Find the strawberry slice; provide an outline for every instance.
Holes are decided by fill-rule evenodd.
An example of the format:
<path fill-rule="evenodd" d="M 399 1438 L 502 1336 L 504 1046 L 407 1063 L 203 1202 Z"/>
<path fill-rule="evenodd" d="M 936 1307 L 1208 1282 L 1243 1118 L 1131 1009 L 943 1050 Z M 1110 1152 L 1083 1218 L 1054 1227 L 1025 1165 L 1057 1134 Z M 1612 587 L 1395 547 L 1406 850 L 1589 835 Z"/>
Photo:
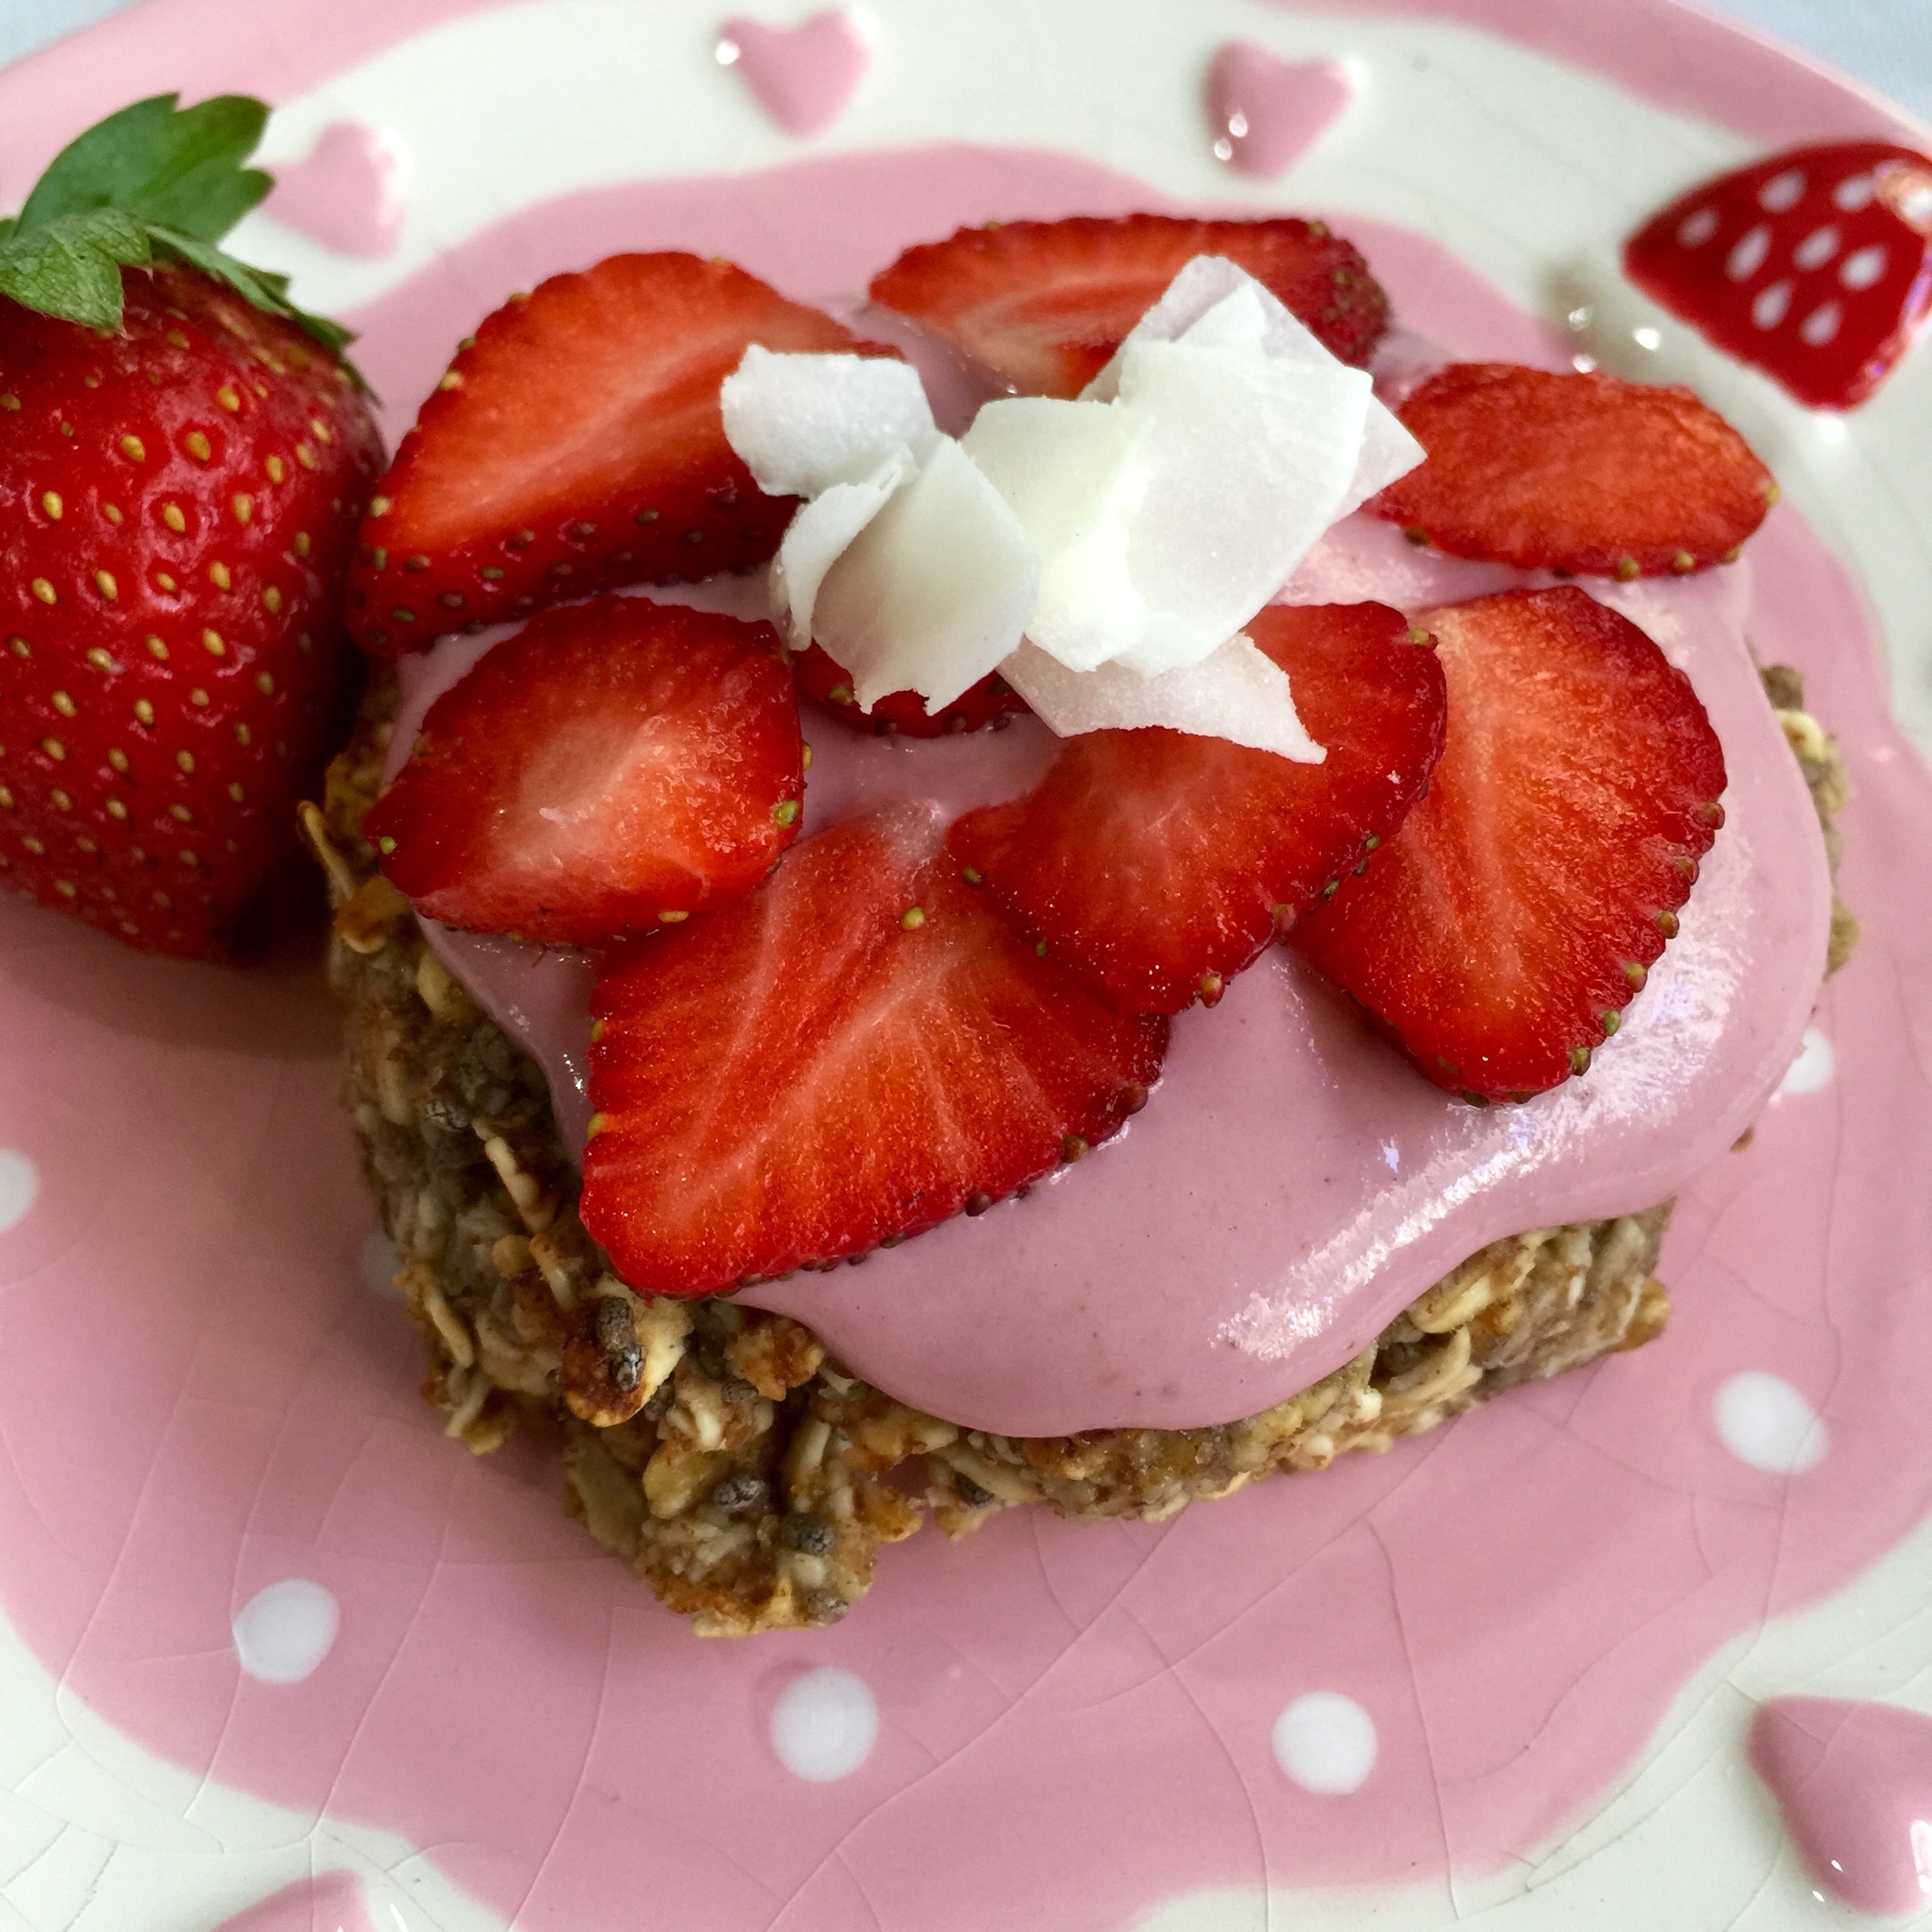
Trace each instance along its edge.
<path fill-rule="evenodd" d="M 608 597 L 545 613 L 494 649 L 429 709 L 410 759 L 368 814 L 365 829 L 389 878 L 422 913 L 453 927 L 549 942 L 586 943 L 682 919 L 745 893 L 764 876 L 794 837 L 802 799 L 801 736 L 785 653 L 773 627 L 631 597 Z"/>
<path fill-rule="evenodd" d="M 1263 283 L 1342 361 L 1364 365 L 1387 327 L 1389 301 L 1357 249 L 1320 223 L 1290 218 L 1252 221 L 1208 221 L 1138 214 L 1111 219 L 1074 217 L 1052 222 L 1019 222 L 960 230 L 947 241 L 911 248 L 871 283 L 871 299 L 940 333 L 972 361 L 1023 393 L 1073 398 L 1099 371 L 1189 260 L 1202 254 L 1227 257 Z"/>
<path fill-rule="evenodd" d="M 1214 1004 L 1226 982 L 1397 826 L 1422 792 L 1442 747 L 1445 702 L 1443 673 L 1423 635 L 1387 606 L 1267 607 L 1247 627 L 1256 644 L 1288 674 L 1299 715 L 1328 756 L 1320 766 L 1163 728 L 1096 731 L 1069 740 L 1039 786 L 1024 799 L 967 813 L 949 833 L 949 848 L 1018 931 L 1085 977 L 1123 1011 L 1172 1013 L 1199 998 Z"/>
<path fill-rule="evenodd" d="M 1447 740 L 1427 795 L 1360 878 L 1346 880 L 1330 905 L 1297 926 L 1291 942 L 1385 1024 L 1431 1080 L 1473 1101 L 1523 1099 L 1582 1070 L 1664 948 L 1723 816 L 1724 754 L 1690 683 L 1636 626 L 1573 586 L 1503 593 L 1429 614 L 1448 687 Z"/>
<path fill-rule="evenodd" d="M 1855 140 L 1791 149 L 1698 186 L 1663 209 L 1628 240 L 1624 253 L 1625 273 L 1650 296 L 1694 325 L 1718 347 L 1771 376 L 1800 402 L 1814 408 L 1848 410 L 1870 395 L 1904 354 L 1932 307 L 1932 159 L 1906 147 Z"/>
<path fill-rule="evenodd" d="M 1742 437 L 1685 388 L 1634 384 L 1601 373 L 1551 373 L 1507 364 L 1466 364 L 1437 371 L 1399 406 L 1400 417 L 1428 452 L 1428 460 L 1386 489 L 1370 507 L 1422 541 L 1455 555 L 1539 569 L 1629 578 L 1690 571 L 1732 560 L 1777 498 L 1777 485 Z"/>
<path fill-rule="evenodd" d="M 934 820 L 918 807 L 895 803 L 803 841 L 765 886 L 708 920 L 612 955 L 596 987 L 590 1093 L 597 1111 L 586 1154 L 582 1217 L 626 1280 L 642 1291 L 698 1295 L 850 1256 L 987 1207 L 1113 1134 L 1144 1101 L 1166 1050 L 1166 1022 L 1121 1019 L 1054 964 L 1036 958 L 953 874 Z"/>
<path fill-rule="evenodd" d="M 867 711 L 858 706 L 850 675 L 814 642 L 792 659 L 800 689 L 825 706 L 853 730 L 873 735 L 926 738 L 949 736 L 999 726 L 1029 710 L 1026 702 L 998 672 L 989 673 L 934 715 L 927 715 L 923 698 L 915 691 L 895 692 L 881 698 Z"/>
<path fill-rule="evenodd" d="M 504 620 L 612 585 L 695 578 L 758 564 L 773 553 L 796 502 L 762 495 L 724 436 L 718 388 L 753 341 L 775 351 L 897 353 L 859 343 L 831 317 L 792 301 L 728 262 L 661 253 L 612 256 L 584 273 L 558 275 L 487 317 L 423 405 L 365 516 L 349 589 L 350 627 L 367 650 L 391 657 L 464 625 Z"/>

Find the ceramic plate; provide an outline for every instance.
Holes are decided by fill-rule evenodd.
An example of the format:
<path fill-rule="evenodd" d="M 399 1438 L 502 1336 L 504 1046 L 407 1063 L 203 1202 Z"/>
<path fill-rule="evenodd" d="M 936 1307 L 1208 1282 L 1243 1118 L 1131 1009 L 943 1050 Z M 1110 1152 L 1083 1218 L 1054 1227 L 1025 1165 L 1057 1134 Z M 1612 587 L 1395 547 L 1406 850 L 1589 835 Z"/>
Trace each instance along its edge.
<path fill-rule="evenodd" d="M 889 0 L 807 21 L 789 2 L 731 21 L 721 0 L 158 1 L 0 77 L 0 179 L 14 202 L 47 156 L 99 114 L 156 88 L 257 92 L 279 104 L 266 151 L 284 186 L 234 245 L 365 331 L 359 353 L 399 432 L 458 335 L 515 287 L 622 247 L 728 254 L 803 299 L 847 298 L 904 244 L 994 217 L 1183 206 L 1320 213 L 1361 242 L 1406 323 L 1451 348 L 1690 381 L 1745 430 L 1786 487 L 1756 562 L 1753 643 L 1803 669 L 1852 766 L 1844 889 L 1867 930 L 1753 1140 L 1685 1196 L 1664 1260 L 1678 1317 L 1655 1347 L 1501 1401 L 1440 1434 L 1156 1524 L 1085 1527 L 1016 1512 L 955 1548 L 929 1533 L 889 1555 L 874 1593 L 833 1631 L 701 1644 L 564 1518 L 556 1462 L 534 1447 L 474 1460 L 439 1435 L 333 1100 L 335 1016 L 306 961 L 227 975 L 139 960 L 30 906 L 0 905 L 0 1915 L 6 1932 L 203 1932 L 239 1913 L 261 1932 L 636 1932 L 639 1927 L 1228 1932 L 1252 1926 L 1806 1927 L 1845 1918 L 1807 1874 L 1743 1753 L 1758 1702 L 1794 1692 L 1930 1707 L 1932 1406 L 1932 784 L 1891 715 L 1932 741 L 1932 352 L 1848 417 L 1810 415 L 1641 300 L 1615 273 L 1620 238 L 1683 186 L 1772 147 L 1839 135 L 1925 139 L 1868 96 L 1667 0 L 1429 0 L 1305 9 L 1245 0 Z M 1209 75 L 1245 62 L 1245 132 L 1209 119 Z"/>

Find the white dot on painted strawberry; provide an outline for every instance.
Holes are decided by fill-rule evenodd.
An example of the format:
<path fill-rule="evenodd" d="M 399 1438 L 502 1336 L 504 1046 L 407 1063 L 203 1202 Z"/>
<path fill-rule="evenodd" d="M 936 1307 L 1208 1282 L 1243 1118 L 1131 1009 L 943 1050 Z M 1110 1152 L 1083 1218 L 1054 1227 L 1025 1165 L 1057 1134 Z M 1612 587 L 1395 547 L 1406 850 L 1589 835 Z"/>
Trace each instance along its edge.
<path fill-rule="evenodd" d="M 1752 1468 L 1773 1473 L 1797 1474 L 1817 1466 L 1829 1447 L 1827 1428 L 1806 1398 L 1784 1379 L 1763 1371 L 1747 1371 L 1732 1376 L 1718 1388 L 1713 1402 L 1713 1418 L 1720 1440 L 1732 1455 Z"/>
<path fill-rule="evenodd" d="M 340 1607 L 332 1593 L 318 1582 L 294 1577 L 271 1584 L 256 1593 L 235 1616 L 232 1628 L 237 1653 L 243 1672 L 264 1683 L 285 1686 L 305 1680 L 321 1664 L 332 1648 L 340 1626 Z"/>
<path fill-rule="evenodd" d="M 1828 1037 L 1815 1027 L 1805 1031 L 1799 1053 L 1784 1076 L 1778 1090 L 1783 1095 L 1804 1095 L 1820 1091 L 1831 1082 L 1835 1074 L 1835 1052 Z"/>
<path fill-rule="evenodd" d="M 781 1764 L 799 1778 L 812 1782 L 832 1782 L 851 1774 L 867 1761 L 876 1741 L 878 1722 L 876 1703 L 868 1686 L 853 1672 L 833 1665 L 810 1669 L 793 1679 L 779 1696 L 772 1715 L 770 1732 L 773 1749 Z"/>
<path fill-rule="evenodd" d="M 39 1174 L 34 1163 L 27 1155 L 15 1150 L 0 1148 L 0 1234 L 19 1225 L 34 1205 L 39 1193 Z"/>
<path fill-rule="evenodd" d="M 1347 1795 L 1360 1789 L 1371 1775 L 1377 1756 L 1378 1739 L 1372 1718 L 1358 1702 L 1339 1692 L 1316 1690 L 1297 1697 L 1281 1713 L 1272 1728 L 1271 1743 L 1277 1764 L 1290 1780 L 1307 1792 L 1320 1795 Z"/>

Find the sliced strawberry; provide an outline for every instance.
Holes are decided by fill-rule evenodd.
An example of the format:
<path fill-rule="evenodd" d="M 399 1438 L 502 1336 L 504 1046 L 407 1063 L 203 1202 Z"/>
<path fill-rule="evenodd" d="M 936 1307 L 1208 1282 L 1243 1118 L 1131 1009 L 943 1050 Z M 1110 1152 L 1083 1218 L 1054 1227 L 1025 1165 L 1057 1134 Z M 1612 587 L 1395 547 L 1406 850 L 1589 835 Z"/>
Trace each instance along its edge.
<path fill-rule="evenodd" d="M 947 241 L 909 249 L 871 283 L 872 300 L 918 320 L 946 338 L 972 361 L 1024 393 L 1073 398 L 1110 359 L 1122 339 L 1190 259 L 1203 254 L 1228 257 L 1268 287 L 1341 359 L 1365 365 L 1387 324 L 1388 301 L 1357 249 L 1320 223 L 1290 218 L 1252 221 L 1206 221 L 1139 214 L 1111 219 L 1074 217 L 1052 222 L 1019 222 L 960 230 Z"/>
<path fill-rule="evenodd" d="M 1029 709 L 1025 701 L 997 672 L 989 673 L 934 715 L 927 715 L 923 698 L 912 691 L 889 694 L 865 711 L 858 706 L 849 675 L 815 642 L 792 658 L 800 689 L 830 710 L 854 731 L 878 736 L 897 735 L 918 738 L 945 736 L 997 727 Z"/>
<path fill-rule="evenodd" d="M 1868 396 L 1900 358 L 1932 307 L 1932 159 L 1901 146 L 1857 140 L 1788 150 L 1696 187 L 1664 208 L 1628 241 L 1624 271 L 1643 290 L 1698 328 L 1715 345 L 1771 376 L 1801 402 L 1815 408 L 1848 409 Z"/>
<path fill-rule="evenodd" d="M 1024 799 L 965 814 L 950 831 L 950 849 L 1020 933 L 1084 976 L 1123 1011 L 1173 1013 L 1199 998 L 1213 1004 L 1226 982 L 1397 826 L 1424 790 L 1442 745 L 1445 701 L 1443 672 L 1425 638 L 1385 605 L 1266 608 L 1247 627 L 1256 643 L 1288 674 L 1301 721 L 1328 754 L 1319 766 L 1164 728 L 1098 731 L 1069 739 L 1039 788 Z"/>
<path fill-rule="evenodd" d="M 1428 615 L 1448 686 L 1447 739 L 1428 792 L 1360 878 L 1346 879 L 1331 904 L 1297 927 L 1292 943 L 1383 1021 L 1431 1080 L 1473 1100 L 1523 1099 L 1582 1070 L 1664 948 L 1723 816 L 1724 754 L 1691 685 L 1637 627 L 1572 586 L 1478 598 Z"/>
<path fill-rule="evenodd" d="M 1432 375 L 1399 406 L 1400 417 L 1428 452 L 1428 460 L 1386 489 L 1370 507 L 1413 535 L 1454 555 L 1541 569 L 1629 578 L 1690 571 L 1731 560 L 1777 499 L 1777 485 L 1741 436 L 1685 388 L 1634 384 L 1600 373 L 1549 373 L 1507 364 L 1453 365 Z"/>
<path fill-rule="evenodd" d="M 365 829 L 388 876 L 421 912 L 453 927 L 553 942 L 585 943 L 683 919 L 744 893 L 766 873 L 794 837 L 802 799 L 801 736 L 784 649 L 772 627 L 630 597 L 608 597 L 543 614 L 494 649 L 428 710 L 413 756 L 369 814 Z"/>
<path fill-rule="evenodd" d="M 758 564 L 773 553 L 796 503 L 762 495 L 724 436 L 718 388 L 754 341 L 776 351 L 897 353 L 863 344 L 829 316 L 793 302 L 729 263 L 665 253 L 612 256 L 584 273 L 556 276 L 486 318 L 423 406 L 365 517 L 349 592 L 350 623 L 360 643 L 379 656 L 395 655 L 470 623 L 496 621 L 616 584 L 698 578 Z"/>
<path fill-rule="evenodd" d="M 1109 1136 L 1144 1103 L 1165 1053 L 1166 1023 L 1118 1017 L 1058 967 L 1035 957 L 956 875 L 926 812 L 900 803 L 838 824 L 802 842 L 759 890 L 711 918 L 613 954 L 596 987 L 590 1093 L 597 1111 L 586 1155 L 582 1217 L 627 1282 L 646 1292 L 696 1295 L 851 1256 L 990 1205 Z"/>

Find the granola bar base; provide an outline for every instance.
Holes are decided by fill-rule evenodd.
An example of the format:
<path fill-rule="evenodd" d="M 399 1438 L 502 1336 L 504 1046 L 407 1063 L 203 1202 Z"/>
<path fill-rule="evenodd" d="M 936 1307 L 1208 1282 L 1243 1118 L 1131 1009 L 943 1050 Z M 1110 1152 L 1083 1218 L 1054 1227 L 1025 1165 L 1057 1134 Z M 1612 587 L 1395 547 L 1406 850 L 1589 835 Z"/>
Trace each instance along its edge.
<path fill-rule="evenodd" d="M 948 1537 L 962 1537 L 1000 1509 L 1040 1503 L 1069 1518 L 1165 1518 L 1191 1503 L 1429 1430 L 1515 1383 L 1553 1376 L 1653 1339 L 1668 1320 L 1668 1297 L 1653 1273 L 1671 1204 L 1627 1217 L 1523 1232 L 1478 1252 L 1419 1297 L 1343 1368 L 1264 1413 L 1212 1428 L 1101 1430 L 1052 1438 L 1002 1437 L 919 1412 L 845 1372 L 804 1326 L 722 1297 L 693 1302 L 638 1295 L 616 1277 L 575 1215 L 576 1175 L 557 1135 L 543 1077 L 440 964 L 360 834 L 378 786 L 396 701 L 393 678 L 379 674 L 302 829 L 328 874 L 335 911 L 330 972 L 348 1016 L 345 1091 L 365 1174 L 399 1256 L 398 1282 L 430 1354 L 423 1390 L 452 1437 L 485 1454 L 520 1427 L 542 1431 L 560 1447 L 568 1509 L 702 1635 L 829 1625 L 871 1586 L 880 1546 L 912 1535 L 929 1516 Z M 1835 743 L 1807 713 L 1797 674 L 1772 666 L 1762 677 L 1817 804 L 1834 868 L 1845 780 Z M 1856 923 L 1835 905 L 1829 965 L 1835 971 L 1855 942 Z"/>

